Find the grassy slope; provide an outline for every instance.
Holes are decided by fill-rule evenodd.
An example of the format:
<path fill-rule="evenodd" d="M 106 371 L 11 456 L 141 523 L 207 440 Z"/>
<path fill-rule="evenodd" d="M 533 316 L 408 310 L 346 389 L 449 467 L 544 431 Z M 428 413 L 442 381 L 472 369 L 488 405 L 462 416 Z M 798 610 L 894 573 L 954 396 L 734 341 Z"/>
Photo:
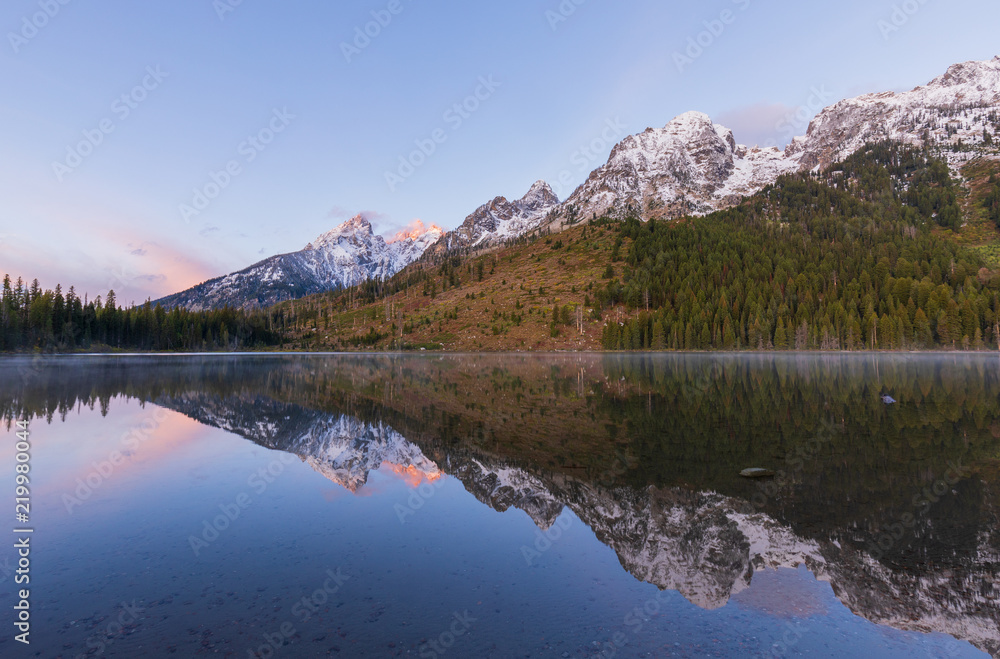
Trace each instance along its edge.
<path fill-rule="evenodd" d="M 952 237 L 958 244 L 968 247 L 981 254 L 990 267 L 1000 268 L 1000 228 L 987 218 L 981 203 L 989 191 L 988 183 L 991 175 L 1000 173 L 1000 159 L 978 158 L 963 167 L 962 172 L 966 194 L 962 200 L 963 211 L 967 223 L 959 234 L 953 234 L 950 230 L 943 232 Z"/>
<path fill-rule="evenodd" d="M 598 321 L 584 308 L 584 334 L 577 329 L 574 312 L 571 325 L 558 324 L 558 337 L 550 336 L 553 306 L 582 308 L 586 300 L 586 287 L 593 282 L 601 283 L 617 234 L 611 227 L 577 227 L 530 244 L 503 248 L 481 256 L 464 258 L 459 271 L 460 286 L 443 290 L 438 267 L 418 263 L 414 268 L 426 268 L 437 281 L 438 290 L 433 298 L 417 286 L 370 305 L 334 312 L 341 295 L 321 295 L 295 302 L 296 311 L 309 307 L 330 311 L 328 320 L 321 316 L 304 328 L 288 333 L 293 347 L 323 350 L 344 347 L 339 340 L 365 334 L 372 329 L 400 340 L 410 349 L 444 349 L 450 351 L 599 350 L 603 321 Z M 477 281 L 474 265 L 480 259 L 484 260 L 483 281 Z M 391 339 L 382 339 L 375 347 L 388 348 Z M 400 337 L 400 324 L 412 329 Z M 621 276 L 621 264 L 617 264 L 616 275 Z"/>
<path fill-rule="evenodd" d="M 959 200 L 962 206 L 962 213 L 965 217 L 965 224 L 958 234 L 949 229 L 935 229 L 936 232 L 953 240 L 958 244 L 979 253 L 991 268 L 1000 268 L 1000 229 L 987 218 L 982 206 L 983 199 L 988 193 L 988 185 L 991 174 L 1000 174 L 1000 160 L 988 157 L 972 160 L 962 168 L 962 196 Z"/>

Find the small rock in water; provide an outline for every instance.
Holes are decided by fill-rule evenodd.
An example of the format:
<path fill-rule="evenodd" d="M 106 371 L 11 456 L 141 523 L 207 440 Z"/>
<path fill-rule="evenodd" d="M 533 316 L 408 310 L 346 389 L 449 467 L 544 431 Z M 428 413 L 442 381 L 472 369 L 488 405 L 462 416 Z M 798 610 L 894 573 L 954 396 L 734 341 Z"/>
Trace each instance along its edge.
<path fill-rule="evenodd" d="M 740 476 L 747 478 L 759 478 L 774 477 L 776 473 L 768 469 L 758 468 L 749 468 L 740 472 Z"/>
<path fill-rule="evenodd" d="M 893 404 L 897 402 L 895 399 L 888 395 L 884 395 L 881 397 L 883 402 L 888 405 Z"/>

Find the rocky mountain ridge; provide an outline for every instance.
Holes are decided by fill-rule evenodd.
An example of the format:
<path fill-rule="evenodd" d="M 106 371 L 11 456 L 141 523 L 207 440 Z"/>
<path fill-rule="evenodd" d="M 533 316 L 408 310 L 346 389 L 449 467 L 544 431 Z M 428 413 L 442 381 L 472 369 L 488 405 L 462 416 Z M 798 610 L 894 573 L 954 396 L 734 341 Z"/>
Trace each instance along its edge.
<path fill-rule="evenodd" d="M 541 180 L 534 183 L 525 196 L 518 200 L 511 202 L 501 195 L 481 206 L 466 218 L 458 228 L 444 236 L 438 246 L 443 251 L 484 248 L 501 243 L 507 239 L 520 237 L 538 228 L 559 204 L 559 199 L 547 183 Z"/>
<path fill-rule="evenodd" d="M 929 147 L 945 155 L 956 171 L 958 165 L 983 152 L 999 155 L 1000 109 L 1000 55 L 988 61 L 958 63 L 926 85 L 901 93 L 889 92 L 868 94 L 833 104 L 820 112 L 811 122 L 805 135 L 793 139 L 786 149 L 750 147 L 738 144 L 732 132 L 698 111 L 682 114 L 662 128 L 653 128 L 626 138 L 613 149 L 607 163 L 597 169 L 560 207 L 550 228 L 557 229 L 582 219 L 606 215 L 621 217 L 631 213 L 644 219 L 702 215 L 728 207 L 774 182 L 782 174 L 828 167 L 873 141 L 894 140 L 918 147 Z"/>

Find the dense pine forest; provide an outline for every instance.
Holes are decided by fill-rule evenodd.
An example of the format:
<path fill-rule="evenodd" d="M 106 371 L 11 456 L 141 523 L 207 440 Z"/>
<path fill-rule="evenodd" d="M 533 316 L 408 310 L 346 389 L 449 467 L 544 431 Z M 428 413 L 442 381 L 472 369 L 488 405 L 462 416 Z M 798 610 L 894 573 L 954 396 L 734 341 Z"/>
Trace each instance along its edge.
<path fill-rule="evenodd" d="M 601 342 L 606 349 L 924 349 L 937 347 L 982 349 L 988 343 L 1000 346 L 1000 275 L 987 268 L 980 257 L 940 235 L 940 228 L 958 230 L 962 222 L 957 189 L 944 164 L 912 149 L 888 143 L 870 146 L 820 175 L 789 175 L 733 209 L 677 223 L 626 221 L 619 229 L 618 245 L 629 242 L 628 252 L 614 255 L 623 279 L 613 278 L 598 290 L 598 304 L 606 309 L 621 305 L 640 313 L 605 326 Z M 997 189 L 986 200 L 986 212 L 996 212 Z"/>
<path fill-rule="evenodd" d="M 181 309 L 166 310 L 149 304 L 128 308 L 118 307 L 113 290 L 103 301 L 99 296 L 93 300 L 80 299 L 72 286 L 65 294 L 59 285 L 55 290 L 42 290 L 36 280 L 28 286 L 20 278 L 14 283 L 5 275 L 0 303 L 0 351 L 121 349 L 147 351 L 237 350 L 263 347 L 280 342 L 280 337 L 268 329 L 266 316 L 228 309 L 205 312 L 191 312 Z"/>

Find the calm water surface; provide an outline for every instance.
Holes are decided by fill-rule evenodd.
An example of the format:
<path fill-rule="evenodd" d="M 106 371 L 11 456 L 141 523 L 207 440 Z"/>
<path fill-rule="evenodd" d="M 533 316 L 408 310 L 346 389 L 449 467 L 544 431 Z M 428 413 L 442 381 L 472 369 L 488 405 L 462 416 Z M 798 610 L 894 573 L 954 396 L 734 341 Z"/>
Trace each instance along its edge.
<path fill-rule="evenodd" d="M 0 552 L 0 657 L 34 657 L 668 657 L 969 657 L 999 655 L 1000 360 L 996 355 L 428 356 L 250 356 L 10 358 L 0 361 L 0 410 L 5 421 L 0 449 L 0 491 L 13 498 L 14 421 L 31 421 L 31 646 L 14 641 L 15 553 L 11 534 Z M 775 478 L 748 481 L 738 474 L 750 466 L 773 470 Z"/>

